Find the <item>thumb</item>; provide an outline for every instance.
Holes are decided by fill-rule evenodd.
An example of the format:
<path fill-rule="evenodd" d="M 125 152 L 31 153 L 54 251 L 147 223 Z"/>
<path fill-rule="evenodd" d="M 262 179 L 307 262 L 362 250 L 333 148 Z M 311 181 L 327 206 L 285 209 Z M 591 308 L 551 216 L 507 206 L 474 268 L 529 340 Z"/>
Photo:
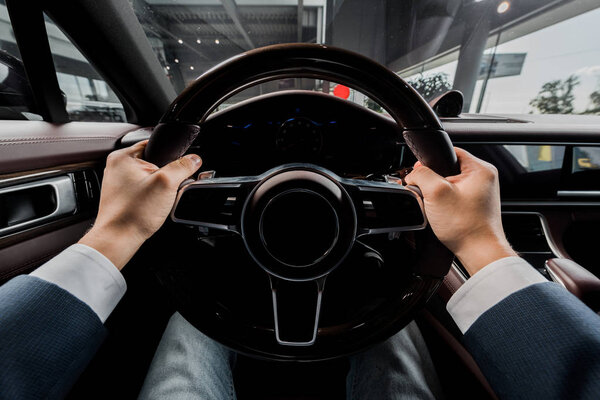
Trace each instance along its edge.
<path fill-rule="evenodd" d="M 443 191 L 450 188 L 451 183 L 429 168 L 423 165 L 419 165 L 410 173 L 405 178 L 405 182 L 409 185 L 418 186 L 422 193 L 425 199 L 435 197 Z"/>
<path fill-rule="evenodd" d="M 202 159 L 197 154 L 190 154 L 173 161 L 161 168 L 158 172 L 168 178 L 169 181 L 174 185 L 178 185 L 197 171 L 202 164 Z"/>

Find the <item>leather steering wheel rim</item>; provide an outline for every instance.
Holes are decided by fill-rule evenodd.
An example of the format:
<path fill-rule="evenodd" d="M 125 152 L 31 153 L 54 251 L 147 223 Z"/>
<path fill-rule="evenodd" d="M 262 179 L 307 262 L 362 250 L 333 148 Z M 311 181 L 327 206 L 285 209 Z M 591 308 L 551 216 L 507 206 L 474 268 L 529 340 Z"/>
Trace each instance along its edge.
<path fill-rule="evenodd" d="M 216 66 L 191 83 L 173 102 L 156 127 L 145 151 L 145 159 L 160 167 L 181 156 L 189 147 L 200 131 L 199 126 L 222 100 L 248 87 L 262 82 L 289 77 L 307 77 L 335 81 L 363 92 L 381 105 L 403 130 L 405 140 L 419 161 L 444 177 L 459 173 L 458 162 L 451 143 L 438 118 L 427 102 L 409 85 L 401 78 L 390 70 L 366 57 L 346 50 L 324 45 L 294 43 L 274 45 L 253 50 L 234 57 Z"/>
<path fill-rule="evenodd" d="M 432 109 L 412 87 L 387 68 L 361 55 L 329 46 L 310 44 L 282 44 L 253 50 L 230 59 L 208 71 L 192 83 L 175 99 L 154 130 L 145 151 L 145 159 L 161 167 L 184 154 L 201 131 L 202 122 L 223 100 L 248 87 L 262 82 L 289 77 L 307 77 L 338 82 L 363 92 L 380 104 L 398 124 L 408 145 L 418 160 L 442 176 L 454 175 L 459 172 L 458 162 L 450 140 Z M 316 360 L 333 358 L 356 352 L 388 337 L 409 322 L 417 311 L 435 291 L 451 265 L 453 256 L 437 239 L 429 227 L 415 233 L 417 260 L 413 273 L 413 280 L 407 289 L 408 296 L 389 304 L 358 328 L 344 331 L 344 325 L 327 330 L 319 330 L 320 341 L 308 348 L 277 346 L 265 339 L 264 334 L 251 331 L 227 335 L 228 330 L 240 329 L 231 321 L 217 321 L 210 312 L 200 312 L 189 305 L 186 297 L 171 291 L 179 310 L 189 322 L 206 334 L 237 351 L 253 356 L 279 360 Z"/>

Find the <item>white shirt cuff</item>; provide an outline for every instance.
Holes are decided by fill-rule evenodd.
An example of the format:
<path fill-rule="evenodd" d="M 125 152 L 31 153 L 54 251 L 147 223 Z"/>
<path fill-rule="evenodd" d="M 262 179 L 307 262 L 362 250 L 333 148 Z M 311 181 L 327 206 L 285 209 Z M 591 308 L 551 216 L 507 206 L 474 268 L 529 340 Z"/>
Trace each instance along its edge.
<path fill-rule="evenodd" d="M 127 287 L 124 277 L 111 261 L 98 251 L 88 246 L 81 244 L 75 244 L 66 249 L 30 274 L 57 285 L 88 305 L 98 316 L 103 324 L 114 309 L 124 294 Z"/>
<path fill-rule="evenodd" d="M 537 283 L 546 282 L 545 278 L 522 258 L 516 256 L 512 256 L 495 261 L 484 267 L 460 287 L 450 299 L 447 305 L 448 311 L 463 334 L 467 331 L 476 320 L 485 312 L 510 295 L 526 287 Z"/>

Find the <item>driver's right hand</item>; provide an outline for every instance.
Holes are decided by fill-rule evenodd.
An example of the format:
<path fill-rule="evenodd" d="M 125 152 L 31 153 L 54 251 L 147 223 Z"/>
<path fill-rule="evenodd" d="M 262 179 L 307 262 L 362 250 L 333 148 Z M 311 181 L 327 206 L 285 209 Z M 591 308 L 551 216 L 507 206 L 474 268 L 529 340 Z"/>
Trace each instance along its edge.
<path fill-rule="evenodd" d="M 460 167 L 460 174 L 444 178 L 419 162 L 416 163 L 412 172 L 405 177 L 406 184 L 418 186 L 423 194 L 425 211 L 428 221 L 439 240 L 455 254 L 471 275 L 490 263 L 504 257 L 517 255 L 510 246 L 504 234 L 501 219 L 500 194 L 497 169 L 492 165 L 477 158 L 463 149 L 455 148 Z"/>

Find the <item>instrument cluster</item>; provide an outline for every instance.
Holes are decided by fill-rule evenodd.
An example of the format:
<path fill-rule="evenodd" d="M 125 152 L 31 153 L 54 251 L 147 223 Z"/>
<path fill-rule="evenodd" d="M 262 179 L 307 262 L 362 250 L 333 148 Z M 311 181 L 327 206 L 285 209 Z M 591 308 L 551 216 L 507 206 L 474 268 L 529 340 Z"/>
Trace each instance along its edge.
<path fill-rule="evenodd" d="M 189 150 L 201 155 L 204 161 L 203 170 L 216 170 L 219 176 L 257 175 L 281 164 L 298 162 L 311 163 L 327 168 L 342 176 L 384 174 L 401 168 L 403 141 L 401 130 L 391 119 L 366 108 L 332 96 L 313 92 L 299 92 L 295 91 L 262 96 L 229 108 L 215 114 L 205 122 L 199 136 Z"/>

